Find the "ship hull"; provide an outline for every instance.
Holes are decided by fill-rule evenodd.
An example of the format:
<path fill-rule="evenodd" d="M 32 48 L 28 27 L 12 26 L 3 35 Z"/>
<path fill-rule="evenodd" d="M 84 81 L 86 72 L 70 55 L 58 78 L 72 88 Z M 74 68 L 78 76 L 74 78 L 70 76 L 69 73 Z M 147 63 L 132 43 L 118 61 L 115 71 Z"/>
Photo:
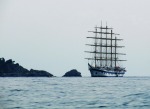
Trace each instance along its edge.
<path fill-rule="evenodd" d="M 89 65 L 88 64 L 91 75 L 91 77 L 123 77 L 123 76 L 125 72 L 123 72 L 111 71 L 96 69 L 98 68 L 93 68 L 93 67 Z"/>

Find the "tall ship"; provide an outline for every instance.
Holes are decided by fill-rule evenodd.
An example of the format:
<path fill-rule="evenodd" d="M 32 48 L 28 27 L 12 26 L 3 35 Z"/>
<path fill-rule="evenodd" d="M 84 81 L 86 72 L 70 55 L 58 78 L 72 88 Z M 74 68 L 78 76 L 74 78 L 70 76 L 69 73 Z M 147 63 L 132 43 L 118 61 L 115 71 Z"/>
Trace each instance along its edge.
<path fill-rule="evenodd" d="M 121 59 L 119 58 L 123 56 L 121 55 L 127 55 L 124 53 L 120 53 L 119 50 L 125 46 L 118 45 L 120 44 L 118 43 L 124 39 L 122 39 L 118 38 L 119 34 L 113 32 L 113 28 L 109 28 L 106 24 L 106 26 L 102 26 L 102 23 L 100 27 L 98 27 L 96 26 L 94 31 L 89 31 L 87 32 L 92 32 L 92 37 L 86 37 L 94 42 L 91 44 L 85 44 L 93 49 L 90 51 L 84 51 L 91 54 L 91 57 L 89 58 L 85 58 L 89 60 L 88 63 L 88 67 L 91 74 L 91 77 L 123 77 L 126 71 L 125 67 L 124 67 L 119 63 L 122 61 L 127 61 L 123 59 Z"/>

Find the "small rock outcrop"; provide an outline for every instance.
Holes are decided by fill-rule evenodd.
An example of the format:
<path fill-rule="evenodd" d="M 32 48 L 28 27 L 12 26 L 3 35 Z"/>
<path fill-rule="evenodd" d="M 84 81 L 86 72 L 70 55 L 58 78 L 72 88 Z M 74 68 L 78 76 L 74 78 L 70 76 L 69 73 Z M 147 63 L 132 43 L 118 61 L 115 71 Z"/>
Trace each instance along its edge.
<path fill-rule="evenodd" d="M 67 72 L 62 76 L 64 77 L 82 77 L 81 73 L 79 72 L 75 69 L 74 69 L 72 70 L 71 70 Z"/>
<path fill-rule="evenodd" d="M 28 69 L 24 68 L 17 63 L 15 65 L 15 61 L 12 61 L 12 59 L 10 59 L 6 61 L 5 60 L 4 58 L 0 58 L 0 77 L 52 77 L 53 75 L 48 72 L 41 70 L 35 70 L 31 69 L 30 72 Z"/>

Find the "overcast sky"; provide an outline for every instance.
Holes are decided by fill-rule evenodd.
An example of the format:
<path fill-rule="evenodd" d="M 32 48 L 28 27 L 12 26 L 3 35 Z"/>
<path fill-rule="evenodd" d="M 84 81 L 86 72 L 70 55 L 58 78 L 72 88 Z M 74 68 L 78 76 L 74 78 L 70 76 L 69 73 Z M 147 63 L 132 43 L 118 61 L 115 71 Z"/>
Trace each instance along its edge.
<path fill-rule="evenodd" d="M 89 36 L 88 30 L 94 30 L 94 26 L 100 26 L 101 21 L 111 27 L 113 27 L 115 32 L 119 33 L 124 40 L 125 47 L 124 51 L 127 55 L 125 57 L 128 61 L 123 63 L 127 70 L 126 76 L 150 76 L 150 38 L 150 0 L 0 0 L 0 57 L 4 57 L 6 59 L 12 59 L 27 69 L 32 69 L 45 70 L 57 76 L 62 76 L 66 72 L 72 69 L 76 69 L 81 72 L 83 76 L 91 76 L 87 65 L 88 61 L 84 59 L 88 55 L 84 52 L 87 48 L 85 45 L 87 41 L 86 37 Z"/>

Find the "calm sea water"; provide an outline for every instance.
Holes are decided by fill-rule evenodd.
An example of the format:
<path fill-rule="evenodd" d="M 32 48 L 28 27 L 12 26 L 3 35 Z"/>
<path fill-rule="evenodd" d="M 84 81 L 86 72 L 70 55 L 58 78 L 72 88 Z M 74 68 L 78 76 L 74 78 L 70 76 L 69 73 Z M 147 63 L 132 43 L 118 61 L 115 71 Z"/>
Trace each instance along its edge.
<path fill-rule="evenodd" d="M 92 77 L 73 78 L 58 77 L 52 78 L 13 78 L 9 77 L 11 78 L 0 78 L 0 109 L 92 109 L 97 109 L 101 108 L 106 109 L 150 109 L 150 77 L 134 77 L 112 78 L 90 78 Z"/>

